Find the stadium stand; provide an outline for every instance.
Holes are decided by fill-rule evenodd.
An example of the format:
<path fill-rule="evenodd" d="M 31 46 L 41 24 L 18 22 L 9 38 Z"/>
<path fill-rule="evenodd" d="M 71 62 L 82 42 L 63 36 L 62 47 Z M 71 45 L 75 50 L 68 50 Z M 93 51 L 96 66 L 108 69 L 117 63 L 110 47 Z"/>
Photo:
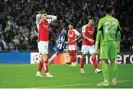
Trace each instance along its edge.
<path fill-rule="evenodd" d="M 37 30 L 35 22 L 35 17 L 38 11 L 43 9 L 44 11 L 45 9 L 48 14 L 52 14 L 57 15 L 58 19 L 51 24 L 49 28 L 50 28 L 50 39 L 49 46 L 50 44 L 50 49 L 52 49 L 56 42 L 55 41 L 57 36 L 62 28 L 66 29 L 67 32 L 68 28 L 68 24 L 73 22 L 74 27 L 79 31 L 81 32 L 81 26 L 82 26 L 86 23 L 87 23 L 89 17 L 92 16 L 95 18 L 95 27 L 97 27 L 97 23 L 99 19 L 100 18 L 104 16 L 105 14 L 104 8 L 108 5 L 112 5 L 115 11 L 114 16 L 120 21 L 121 27 L 122 38 L 121 43 L 121 47 L 122 51 L 128 50 L 133 50 L 133 4 L 132 6 L 133 1 L 131 0 L 1 0 L 0 3 L 0 52 L 7 51 L 37 51 Z M 81 43 L 81 40 L 78 40 L 79 44 Z"/>

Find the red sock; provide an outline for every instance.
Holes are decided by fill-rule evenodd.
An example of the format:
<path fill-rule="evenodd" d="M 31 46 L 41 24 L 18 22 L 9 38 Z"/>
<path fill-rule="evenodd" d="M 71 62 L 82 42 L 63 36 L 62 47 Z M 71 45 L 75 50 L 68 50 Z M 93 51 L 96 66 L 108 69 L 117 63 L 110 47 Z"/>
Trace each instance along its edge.
<path fill-rule="evenodd" d="M 73 62 L 76 62 L 76 56 L 73 56 Z"/>
<path fill-rule="evenodd" d="M 69 50 L 70 60 L 72 63 L 73 61 L 73 54 L 72 53 L 74 52 L 70 51 Z"/>
<path fill-rule="evenodd" d="M 38 72 L 42 72 L 41 71 L 43 67 L 43 62 L 41 60 L 38 66 Z"/>
<path fill-rule="evenodd" d="M 73 50 L 73 62 L 76 62 L 76 50 Z"/>
<path fill-rule="evenodd" d="M 95 69 L 98 68 L 98 63 L 96 59 L 96 57 L 92 57 L 92 59 L 93 65 Z"/>
<path fill-rule="evenodd" d="M 84 68 L 84 65 L 85 59 L 86 58 L 82 57 L 80 63 L 80 68 Z"/>
<path fill-rule="evenodd" d="M 48 73 L 48 61 L 44 61 L 46 62 L 43 62 L 43 66 L 44 66 L 45 73 Z"/>

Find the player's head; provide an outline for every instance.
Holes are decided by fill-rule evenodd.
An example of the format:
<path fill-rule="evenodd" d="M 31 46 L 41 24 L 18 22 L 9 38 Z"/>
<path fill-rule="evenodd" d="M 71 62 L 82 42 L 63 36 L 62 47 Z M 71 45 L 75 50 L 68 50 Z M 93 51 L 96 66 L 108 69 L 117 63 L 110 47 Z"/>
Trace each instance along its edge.
<path fill-rule="evenodd" d="M 68 27 L 71 31 L 73 29 L 73 25 L 71 24 L 70 23 Z"/>
<path fill-rule="evenodd" d="M 108 6 L 105 8 L 106 14 L 108 14 L 112 15 L 113 13 L 113 8 L 110 6 Z"/>
<path fill-rule="evenodd" d="M 66 30 L 63 28 L 61 31 L 62 34 L 66 34 Z"/>
<path fill-rule="evenodd" d="M 41 13 L 41 18 L 42 20 L 46 20 L 47 16 L 47 13 L 44 11 L 39 12 Z"/>
<path fill-rule="evenodd" d="M 88 24 L 92 26 L 94 25 L 94 19 L 95 18 L 91 17 L 90 16 Z"/>

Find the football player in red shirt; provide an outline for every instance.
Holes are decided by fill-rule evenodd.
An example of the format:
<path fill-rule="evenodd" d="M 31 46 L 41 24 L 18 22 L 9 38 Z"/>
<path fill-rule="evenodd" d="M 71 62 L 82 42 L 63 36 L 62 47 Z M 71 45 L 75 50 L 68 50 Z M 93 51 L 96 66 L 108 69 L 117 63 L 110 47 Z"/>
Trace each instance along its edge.
<path fill-rule="evenodd" d="M 48 68 L 48 44 L 49 38 L 48 40 L 49 36 L 49 29 L 48 28 L 50 23 L 55 20 L 57 19 L 57 17 L 53 15 L 47 15 L 47 13 L 43 11 L 42 12 L 37 14 L 36 17 L 36 23 L 38 31 L 38 48 L 39 52 L 41 55 L 41 61 L 40 61 L 36 75 L 36 76 L 43 77 L 45 76 L 42 76 L 40 72 L 41 72 L 42 68 L 43 66 L 46 74 L 46 77 L 54 77 L 49 73 Z"/>
<path fill-rule="evenodd" d="M 93 64 L 95 71 L 95 73 L 101 72 L 100 68 L 99 70 L 98 67 L 98 63 L 96 59 L 96 54 L 94 44 L 94 30 L 95 30 L 93 26 L 94 24 L 94 18 L 91 17 L 89 20 L 88 24 L 83 26 L 82 29 L 82 33 L 83 37 L 82 46 L 81 53 L 82 51 L 82 56 L 80 64 L 81 64 L 81 73 L 84 73 L 84 68 L 83 70 L 84 66 L 85 58 L 88 52 L 91 54 Z"/>
<path fill-rule="evenodd" d="M 68 36 L 68 42 L 69 48 L 68 48 L 71 61 L 71 65 L 68 67 L 72 67 L 76 66 L 76 44 L 77 46 L 76 42 L 81 36 L 81 34 L 75 29 L 74 29 L 72 25 L 69 25 Z M 77 38 L 77 36 L 78 36 L 78 37 Z"/>

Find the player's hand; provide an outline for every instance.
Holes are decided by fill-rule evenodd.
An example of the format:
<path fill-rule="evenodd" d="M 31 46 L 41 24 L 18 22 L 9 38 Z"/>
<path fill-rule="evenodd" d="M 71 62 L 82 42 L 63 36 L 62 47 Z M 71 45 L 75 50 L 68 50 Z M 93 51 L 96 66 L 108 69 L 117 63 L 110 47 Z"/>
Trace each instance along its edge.
<path fill-rule="evenodd" d="M 74 40 L 72 41 L 75 42 L 78 40 L 76 39 Z"/>
<path fill-rule="evenodd" d="M 120 42 L 116 42 L 116 49 L 117 53 L 120 53 Z"/>
<path fill-rule="evenodd" d="M 92 39 L 88 39 L 89 41 L 94 42 L 94 40 Z"/>

